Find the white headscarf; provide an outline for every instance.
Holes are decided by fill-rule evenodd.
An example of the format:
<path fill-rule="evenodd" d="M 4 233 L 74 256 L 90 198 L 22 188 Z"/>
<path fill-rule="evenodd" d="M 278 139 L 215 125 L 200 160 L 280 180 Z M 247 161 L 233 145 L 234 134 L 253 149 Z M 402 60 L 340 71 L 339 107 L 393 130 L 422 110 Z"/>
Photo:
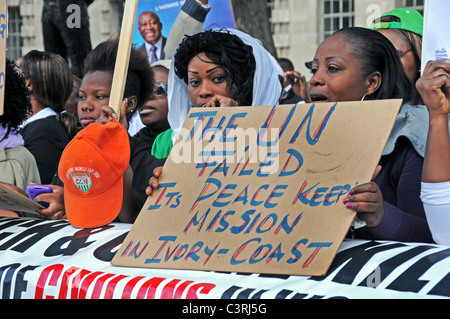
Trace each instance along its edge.
<path fill-rule="evenodd" d="M 246 44 L 252 46 L 256 63 L 256 67 L 253 84 L 253 106 L 261 106 L 278 105 L 282 89 L 279 76 L 283 77 L 283 71 L 276 59 L 265 49 L 260 41 L 241 31 L 230 29 L 221 28 L 212 30 L 216 32 L 228 32 L 237 36 Z M 168 87 L 168 103 L 169 107 L 168 116 L 168 120 L 171 127 L 174 132 L 173 137 L 175 141 L 186 119 L 192 104 L 189 97 L 187 84 L 175 74 L 175 70 L 174 65 L 175 59 L 172 59 L 172 63 L 169 74 Z"/>

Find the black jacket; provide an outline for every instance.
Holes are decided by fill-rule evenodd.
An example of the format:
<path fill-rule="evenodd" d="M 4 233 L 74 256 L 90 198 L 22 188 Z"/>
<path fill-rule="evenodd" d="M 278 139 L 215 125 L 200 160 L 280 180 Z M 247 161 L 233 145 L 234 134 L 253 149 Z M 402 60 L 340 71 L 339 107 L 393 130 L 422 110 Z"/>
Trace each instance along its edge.
<path fill-rule="evenodd" d="M 55 116 L 51 116 L 46 118 L 34 121 L 26 125 L 20 132 L 22 135 L 25 143 L 24 146 L 32 153 L 36 160 L 40 175 L 42 184 L 51 184 L 54 174 L 57 172 L 59 161 L 63 151 L 70 140 L 68 135 L 61 123 L 57 120 Z"/>

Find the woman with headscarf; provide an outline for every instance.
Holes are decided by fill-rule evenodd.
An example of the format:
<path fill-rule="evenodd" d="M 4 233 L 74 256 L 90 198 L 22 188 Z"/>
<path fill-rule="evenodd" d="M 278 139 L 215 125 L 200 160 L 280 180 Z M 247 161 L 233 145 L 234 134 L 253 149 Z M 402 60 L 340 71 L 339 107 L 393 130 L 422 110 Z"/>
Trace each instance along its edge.
<path fill-rule="evenodd" d="M 220 107 L 278 105 L 282 89 L 283 72 L 277 61 L 262 45 L 260 41 L 241 31 L 222 28 L 202 32 L 186 37 L 179 46 L 174 56 L 169 76 L 168 94 L 169 104 L 168 119 L 171 129 L 161 134 L 155 141 L 154 149 L 166 149 L 166 153 L 159 156 L 167 157 L 183 125 L 191 107 Z M 140 166 L 142 173 L 135 172 L 134 176 L 140 176 L 146 183 L 147 190 L 139 193 L 141 207 L 147 197 L 158 184 L 157 178 L 161 175 L 161 167 L 153 164 L 155 157 L 149 158 L 149 164 Z"/>

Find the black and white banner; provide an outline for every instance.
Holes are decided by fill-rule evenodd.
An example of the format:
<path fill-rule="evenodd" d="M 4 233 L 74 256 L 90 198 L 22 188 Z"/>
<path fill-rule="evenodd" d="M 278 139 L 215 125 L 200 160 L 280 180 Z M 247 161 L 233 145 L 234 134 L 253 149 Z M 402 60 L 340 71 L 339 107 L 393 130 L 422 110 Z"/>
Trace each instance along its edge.
<path fill-rule="evenodd" d="M 131 268 L 111 266 L 110 261 L 131 228 L 130 224 L 112 224 L 98 229 L 76 229 L 66 221 L 49 221 L 25 219 L 0 218 L 0 298 L 5 299 L 201 299 L 319 299 L 342 298 L 357 299 L 450 298 L 450 247 L 429 244 L 346 240 L 342 245 L 326 277 L 274 276 L 270 275 Z M 133 253 L 138 257 L 140 252 L 138 247 Z"/>

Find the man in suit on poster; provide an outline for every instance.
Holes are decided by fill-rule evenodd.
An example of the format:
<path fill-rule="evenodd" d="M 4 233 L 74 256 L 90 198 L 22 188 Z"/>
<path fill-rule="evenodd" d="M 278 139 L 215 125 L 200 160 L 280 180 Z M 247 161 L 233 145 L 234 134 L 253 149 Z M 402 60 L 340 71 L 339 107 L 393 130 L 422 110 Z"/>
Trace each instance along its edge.
<path fill-rule="evenodd" d="M 166 44 L 167 38 L 162 36 L 162 28 L 163 26 L 157 14 L 153 12 L 149 11 L 145 11 L 139 16 L 138 21 L 138 28 L 141 35 L 144 40 L 144 44 L 138 49 L 143 52 L 147 55 L 150 64 L 160 60 L 164 60 L 165 58 L 164 48 Z"/>

